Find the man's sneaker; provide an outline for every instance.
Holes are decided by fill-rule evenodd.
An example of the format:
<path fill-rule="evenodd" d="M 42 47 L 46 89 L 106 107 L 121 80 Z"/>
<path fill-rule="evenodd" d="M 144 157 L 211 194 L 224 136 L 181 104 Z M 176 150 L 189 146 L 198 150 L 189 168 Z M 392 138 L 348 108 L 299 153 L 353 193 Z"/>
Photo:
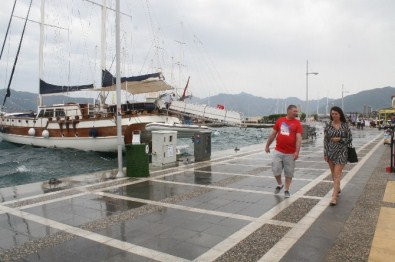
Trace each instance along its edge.
<path fill-rule="evenodd" d="M 280 187 L 280 185 L 276 187 L 275 190 L 275 194 L 277 194 L 281 191 L 284 186 L 285 185 L 281 185 Z"/>
<path fill-rule="evenodd" d="M 284 191 L 284 196 L 285 198 L 289 198 L 290 196 L 290 195 L 289 191 Z"/>

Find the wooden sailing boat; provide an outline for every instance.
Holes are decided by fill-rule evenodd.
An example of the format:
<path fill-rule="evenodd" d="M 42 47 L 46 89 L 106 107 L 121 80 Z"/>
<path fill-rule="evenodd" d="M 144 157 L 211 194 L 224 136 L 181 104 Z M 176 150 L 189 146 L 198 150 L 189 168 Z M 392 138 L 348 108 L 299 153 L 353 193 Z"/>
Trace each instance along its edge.
<path fill-rule="evenodd" d="M 0 139 L 14 143 L 45 147 L 72 148 L 80 150 L 111 152 L 117 151 L 117 115 L 121 116 L 122 133 L 125 144 L 131 143 L 135 132 L 144 130 L 147 123 L 160 123 L 181 124 L 180 120 L 176 117 L 167 115 L 165 104 L 159 100 L 150 102 L 122 104 L 118 110 L 116 105 L 108 105 L 103 103 L 85 104 L 71 103 L 51 105 L 42 105 L 42 96 L 74 91 L 89 90 L 96 92 L 115 91 L 115 79 L 107 70 L 103 70 L 103 78 L 102 88 L 94 89 L 92 85 L 68 86 L 58 86 L 50 84 L 40 78 L 40 103 L 37 114 L 28 114 L 20 113 L 9 114 L 3 113 L 0 117 Z M 173 88 L 166 83 L 160 73 L 134 77 L 121 77 L 122 89 L 132 94 L 137 94 L 169 90 Z M 42 63 L 44 12 L 43 0 L 41 6 L 40 61 L 40 76 L 42 71 Z"/>
<path fill-rule="evenodd" d="M 147 124 L 153 124 L 146 130 L 171 130 L 182 131 L 183 136 L 192 137 L 194 133 L 207 129 L 207 127 L 184 125 L 178 116 L 195 117 L 200 117 L 224 123 L 241 123 L 240 114 L 225 110 L 221 110 L 201 105 L 193 105 L 180 101 L 174 101 L 166 104 L 159 96 L 156 100 L 137 103 L 125 103 L 120 106 L 105 104 L 105 100 L 90 104 L 71 103 L 51 105 L 43 105 L 42 100 L 43 96 L 83 90 L 95 92 L 116 91 L 115 79 L 110 72 L 106 70 L 102 61 L 102 88 L 93 88 L 93 84 L 74 86 L 59 86 L 48 83 L 42 79 L 44 20 L 44 0 L 42 0 L 41 6 L 40 41 L 39 63 L 40 85 L 39 97 L 40 103 L 37 114 L 9 114 L 3 113 L 0 117 L 0 139 L 14 143 L 45 147 L 72 148 L 80 150 L 108 152 L 117 152 L 117 123 L 120 119 L 124 145 L 132 143 L 133 133 L 145 131 Z M 174 89 L 165 82 L 160 72 L 146 75 L 121 78 L 121 89 L 133 95 L 138 94 L 157 92 L 163 92 Z M 102 44 L 106 38 L 102 33 Z"/>

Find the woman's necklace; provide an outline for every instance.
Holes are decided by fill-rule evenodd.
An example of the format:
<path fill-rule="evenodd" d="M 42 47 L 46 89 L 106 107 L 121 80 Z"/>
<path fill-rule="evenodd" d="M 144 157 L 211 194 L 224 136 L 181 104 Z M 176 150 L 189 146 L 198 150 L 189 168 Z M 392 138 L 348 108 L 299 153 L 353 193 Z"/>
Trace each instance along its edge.
<path fill-rule="evenodd" d="M 341 122 L 337 123 L 333 122 L 332 124 L 335 129 L 339 129 L 341 125 Z"/>

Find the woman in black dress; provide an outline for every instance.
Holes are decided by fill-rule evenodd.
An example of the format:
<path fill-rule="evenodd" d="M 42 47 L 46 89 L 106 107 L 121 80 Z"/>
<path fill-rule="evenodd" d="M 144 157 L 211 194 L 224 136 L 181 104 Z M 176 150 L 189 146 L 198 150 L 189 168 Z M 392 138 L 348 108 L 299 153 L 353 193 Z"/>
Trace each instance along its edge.
<path fill-rule="evenodd" d="M 324 158 L 326 162 L 328 162 L 331 171 L 333 182 L 333 190 L 332 199 L 329 205 L 333 206 L 337 204 L 337 198 L 341 191 L 340 186 L 340 180 L 343 168 L 347 162 L 347 155 L 348 157 L 347 149 L 348 145 L 352 140 L 352 135 L 349 127 L 347 123 L 343 112 L 341 108 L 336 106 L 331 108 L 330 115 L 330 123 L 325 127 L 324 132 Z"/>

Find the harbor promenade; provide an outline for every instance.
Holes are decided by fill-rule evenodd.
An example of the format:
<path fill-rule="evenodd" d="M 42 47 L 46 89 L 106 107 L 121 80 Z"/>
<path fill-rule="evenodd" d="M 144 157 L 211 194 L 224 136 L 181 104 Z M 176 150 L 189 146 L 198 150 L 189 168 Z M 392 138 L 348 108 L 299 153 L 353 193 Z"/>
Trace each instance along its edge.
<path fill-rule="evenodd" d="M 329 206 L 332 189 L 331 175 L 323 158 L 322 134 L 315 140 L 303 143 L 290 191 L 292 197 L 284 199 L 283 190 L 278 194 L 273 193 L 276 186 L 270 167 L 271 155 L 265 153 L 263 144 L 214 153 L 209 161 L 195 163 L 186 158 L 175 166 L 159 169 L 152 168 L 150 177 L 113 179 L 116 170 L 61 179 L 62 183 L 51 185 L 45 182 L 0 189 L 0 261 L 331 261 L 392 261 L 395 254 L 395 184 L 395 176 L 384 171 L 390 160 L 390 148 L 383 144 L 383 133 L 374 129 L 354 130 L 353 132 L 353 144 L 357 148 L 359 163 L 346 165 L 341 182 L 342 192 L 336 207 Z"/>

